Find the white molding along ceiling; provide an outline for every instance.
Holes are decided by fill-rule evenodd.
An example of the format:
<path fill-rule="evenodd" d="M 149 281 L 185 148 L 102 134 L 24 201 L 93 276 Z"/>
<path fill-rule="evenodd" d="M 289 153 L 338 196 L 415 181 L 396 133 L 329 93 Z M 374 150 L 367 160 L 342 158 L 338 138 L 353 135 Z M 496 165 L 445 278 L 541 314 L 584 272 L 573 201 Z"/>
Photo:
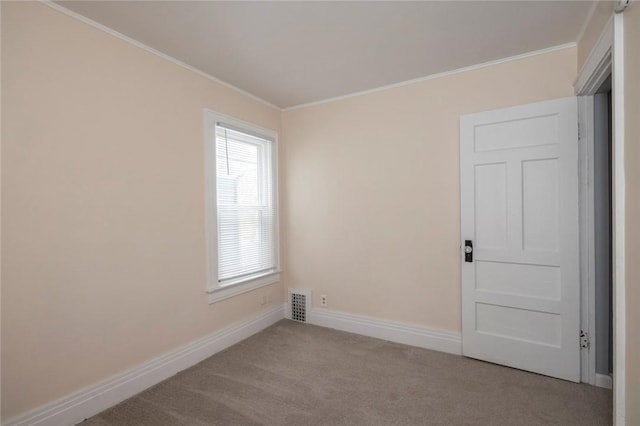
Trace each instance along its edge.
<path fill-rule="evenodd" d="M 461 2 L 242 2 L 220 1 L 185 2 L 175 1 L 62 1 L 45 4 L 168 59 L 278 108 L 289 108 L 392 86 L 478 65 L 555 47 L 573 45 L 577 41 L 592 10 L 593 2 L 571 1 L 542 2 L 525 0 L 516 2 L 489 1 Z"/>

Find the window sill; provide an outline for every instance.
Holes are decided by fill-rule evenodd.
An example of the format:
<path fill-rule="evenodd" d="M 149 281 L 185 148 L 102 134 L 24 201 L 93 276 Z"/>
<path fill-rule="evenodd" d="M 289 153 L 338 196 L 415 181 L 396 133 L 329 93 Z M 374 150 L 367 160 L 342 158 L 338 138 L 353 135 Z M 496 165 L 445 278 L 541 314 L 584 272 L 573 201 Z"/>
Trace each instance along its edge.
<path fill-rule="evenodd" d="M 249 278 L 242 281 L 226 285 L 222 287 L 207 290 L 208 296 L 208 303 L 211 304 L 233 297 L 237 295 L 249 292 L 259 288 L 267 286 L 276 283 L 280 281 L 280 270 L 255 277 Z"/>

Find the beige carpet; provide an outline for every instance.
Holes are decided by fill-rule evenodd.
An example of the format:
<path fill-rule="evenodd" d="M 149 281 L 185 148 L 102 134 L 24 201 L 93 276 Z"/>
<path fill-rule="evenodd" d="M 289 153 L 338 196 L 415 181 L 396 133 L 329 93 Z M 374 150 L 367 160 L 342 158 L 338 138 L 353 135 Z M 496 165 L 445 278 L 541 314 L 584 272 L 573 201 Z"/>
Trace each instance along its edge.
<path fill-rule="evenodd" d="M 563 381 L 461 357 L 407 346 L 342 332 L 284 320 L 262 332 L 220 353 L 150 389 L 84 422 L 83 426 L 120 425 L 438 425 L 611 425 L 612 392 L 604 389 Z"/>

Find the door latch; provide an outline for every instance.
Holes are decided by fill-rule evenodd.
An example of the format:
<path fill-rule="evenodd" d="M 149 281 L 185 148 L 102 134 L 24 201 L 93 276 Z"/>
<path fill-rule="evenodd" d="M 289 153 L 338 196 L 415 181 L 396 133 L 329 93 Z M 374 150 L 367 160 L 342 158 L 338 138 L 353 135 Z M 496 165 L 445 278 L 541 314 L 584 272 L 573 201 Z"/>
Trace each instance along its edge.
<path fill-rule="evenodd" d="M 473 245 L 472 240 L 465 240 L 464 250 L 465 256 L 465 262 L 473 262 Z"/>

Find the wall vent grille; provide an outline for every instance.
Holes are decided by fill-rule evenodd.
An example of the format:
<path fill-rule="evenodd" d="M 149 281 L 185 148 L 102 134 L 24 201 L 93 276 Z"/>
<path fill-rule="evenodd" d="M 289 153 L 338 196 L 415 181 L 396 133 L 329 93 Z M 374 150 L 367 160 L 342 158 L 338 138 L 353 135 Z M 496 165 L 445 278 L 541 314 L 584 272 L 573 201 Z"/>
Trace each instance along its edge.
<path fill-rule="evenodd" d="M 289 319 L 300 322 L 307 322 L 311 304 L 311 294 L 310 290 L 289 289 Z"/>

